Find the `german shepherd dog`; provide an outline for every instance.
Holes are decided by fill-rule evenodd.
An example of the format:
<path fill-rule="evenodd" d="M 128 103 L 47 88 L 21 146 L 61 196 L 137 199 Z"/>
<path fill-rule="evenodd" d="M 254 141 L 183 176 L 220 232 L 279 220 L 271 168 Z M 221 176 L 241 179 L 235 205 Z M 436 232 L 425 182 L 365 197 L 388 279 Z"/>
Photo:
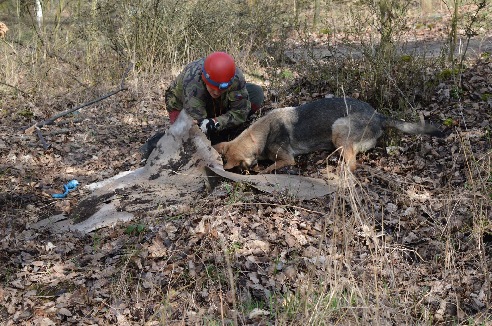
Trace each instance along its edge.
<path fill-rule="evenodd" d="M 442 137 L 442 132 L 430 124 L 411 123 L 387 117 L 378 112 L 368 103 L 349 98 L 325 98 L 294 107 L 286 107 L 273 110 L 255 122 L 232 141 L 220 143 L 213 146 L 222 156 L 225 162 L 224 169 L 231 169 L 238 166 L 246 170 L 256 164 L 260 160 L 270 160 L 275 162 L 258 173 L 268 173 L 276 169 L 295 164 L 294 156 L 321 150 L 334 150 L 340 148 L 343 158 L 351 171 L 356 170 L 356 154 L 374 148 L 377 140 L 382 134 L 384 128 L 391 127 L 410 134 L 428 134 L 433 136 Z"/>

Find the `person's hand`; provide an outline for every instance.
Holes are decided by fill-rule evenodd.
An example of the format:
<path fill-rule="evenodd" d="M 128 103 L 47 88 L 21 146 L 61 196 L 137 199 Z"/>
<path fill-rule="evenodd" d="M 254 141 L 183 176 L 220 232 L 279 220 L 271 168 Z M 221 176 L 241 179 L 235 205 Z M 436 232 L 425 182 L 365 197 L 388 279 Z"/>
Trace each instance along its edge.
<path fill-rule="evenodd" d="M 209 119 L 203 119 L 197 122 L 200 128 L 202 131 L 203 132 L 208 135 L 213 132 L 216 132 L 220 124 L 213 119 L 211 118 Z"/>

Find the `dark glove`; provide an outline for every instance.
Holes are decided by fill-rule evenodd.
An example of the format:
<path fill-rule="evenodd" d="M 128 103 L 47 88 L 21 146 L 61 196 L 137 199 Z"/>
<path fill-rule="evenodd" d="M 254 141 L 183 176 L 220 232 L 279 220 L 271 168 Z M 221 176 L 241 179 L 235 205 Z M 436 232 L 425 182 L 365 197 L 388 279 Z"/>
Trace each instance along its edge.
<path fill-rule="evenodd" d="M 214 132 L 216 132 L 219 126 L 219 123 L 215 121 L 216 120 L 209 118 L 211 119 L 205 119 L 198 121 L 198 124 L 200 128 L 205 134 L 209 135 Z"/>

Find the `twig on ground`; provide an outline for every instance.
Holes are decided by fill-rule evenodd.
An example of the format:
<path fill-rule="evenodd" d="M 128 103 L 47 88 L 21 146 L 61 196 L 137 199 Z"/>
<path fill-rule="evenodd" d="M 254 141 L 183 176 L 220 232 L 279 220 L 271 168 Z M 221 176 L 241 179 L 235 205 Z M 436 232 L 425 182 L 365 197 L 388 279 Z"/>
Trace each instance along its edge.
<path fill-rule="evenodd" d="M 37 134 L 41 141 L 45 149 L 50 146 L 44 141 L 44 139 L 39 129 L 44 126 L 51 124 L 59 118 L 81 109 L 89 106 L 112 96 L 122 91 L 127 90 L 127 88 L 124 83 L 127 76 L 129 72 L 133 66 L 133 63 L 130 63 L 123 75 L 119 88 L 103 96 L 96 99 L 60 113 L 48 119 L 38 123 L 26 129 L 24 133 L 28 134 L 32 134 L 36 129 Z"/>
<path fill-rule="evenodd" d="M 38 137 L 39 137 L 40 141 L 43 146 L 43 147 L 46 151 L 50 146 L 51 145 L 48 145 L 43 136 L 39 128 L 36 127 L 35 129 Z"/>

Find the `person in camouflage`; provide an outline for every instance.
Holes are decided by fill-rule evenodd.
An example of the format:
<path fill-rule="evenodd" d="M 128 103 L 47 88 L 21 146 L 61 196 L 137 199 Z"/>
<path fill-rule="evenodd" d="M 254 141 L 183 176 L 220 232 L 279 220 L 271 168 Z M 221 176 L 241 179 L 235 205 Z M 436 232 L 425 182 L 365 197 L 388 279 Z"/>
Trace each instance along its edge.
<path fill-rule="evenodd" d="M 259 109 L 263 101 L 263 91 L 260 86 L 246 83 L 242 71 L 235 66 L 233 58 L 225 52 L 214 52 L 205 58 L 201 58 L 188 64 L 179 75 L 171 84 L 165 93 L 166 107 L 172 124 L 181 110 L 185 109 L 190 116 L 198 122 L 201 129 L 209 136 L 213 133 L 236 127 L 245 123 L 249 115 Z M 255 100 L 252 104 L 251 99 Z"/>
<path fill-rule="evenodd" d="M 242 71 L 236 67 L 234 60 L 230 55 L 224 52 L 213 52 L 205 58 L 201 58 L 186 65 L 182 71 L 165 92 L 165 102 L 171 124 L 173 124 L 182 110 L 186 110 L 189 115 L 197 122 L 200 128 L 214 144 L 223 141 L 230 140 L 239 134 L 242 130 L 249 116 L 258 110 L 263 103 L 264 96 L 263 90 L 260 86 L 246 82 Z M 149 139 L 140 150 L 144 159 L 148 157 L 164 133 L 160 132 Z"/>

